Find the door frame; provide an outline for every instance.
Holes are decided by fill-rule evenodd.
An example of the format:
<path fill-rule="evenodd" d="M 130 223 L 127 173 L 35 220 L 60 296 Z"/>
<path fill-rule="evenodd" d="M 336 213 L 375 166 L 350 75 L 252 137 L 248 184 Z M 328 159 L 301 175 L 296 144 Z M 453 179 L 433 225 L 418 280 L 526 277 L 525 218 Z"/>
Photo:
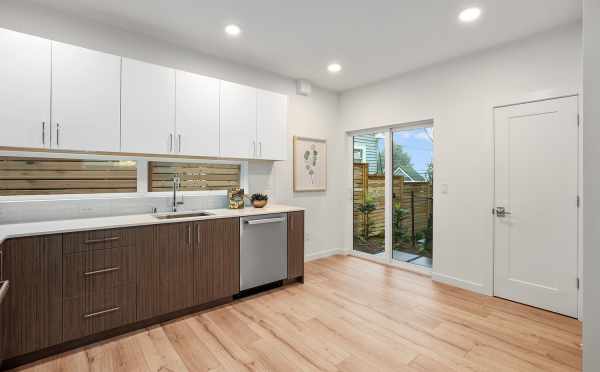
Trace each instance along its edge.
<path fill-rule="evenodd" d="M 386 265 L 410 271 L 429 276 L 431 276 L 435 266 L 435 252 L 431 269 L 423 266 L 399 261 L 392 260 L 392 238 L 393 210 L 392 208 L 393 178 L 386 176 L 392 174 L 393 163 L 392 134 L 395 130 L 406 130 L 422 128 L 434 128 L 435 120 L 432 118 L 398 124 L 380 126 L 350 131 L 346 131 L 347 159 L 349 155 L 350 163 L 349 162 L 350 175 L 352 178 L 352 168 L 354 159 L 353 154 L 353 136 L 363 134 L 384 133 L 384 163 L 385 175 L 385 218 L 384 222 L 385 230 L 385 249 L 383 257 L 379 257 L 358 251 L 353 250 L 353 220 L 350 224 L 349 243 L 349 255 Z M 352 220 L 353 210 L 353 185 L 352 180 L 350 177 L 350 202 L 349 215 Z M 435 157 L 436 147 L 434 141 L 432 158 L 435 163 Z M 434 214 L 434 243 L 435 241 L 435 212 Z M 433 186 L 435 196 L 435 183 Z"/>
<path fill-rule="evenodd" d="M 492 150 L 491 163 L 492 185 L 491 203 L 490 210 L 494 210 L 496 193 L 495 187 L 496 183 L 495 171 L 496 163 L 496 124 L 495 113 L 496 109 L 506 107 L 553 100 L 571 97 L 577 97 L 578 101 L 578 120 L 577 167 L 578 171 L 577 182 L 578 193 L 580 200 L 577 216 L 577 237 L 576 241 L 577 249 L 578 265 L 577 274 L 579 279 L 578 298 L 578 314 L 577 319 L 583 320 L 583 285 L 584 281 L 583 272 L 582 226 L 583 208 L 583 153 L 582 148 L 583 122 L 581 114 L 582 110 L 582 102 L 580 93 L 555 92 L 556 95 L 552 95 L 545 97 L 524 97 L 520 100 L 513 100 L 513 103 L 505 103 L 497 105 L 492 105 L 492 123 L 491 140 Z M 491 295 L 495 297 L 495 285 L 494 281 L 495 269 L 495 259 L 496 229 L 494 221 L 495 216 L 491 213 L 492 239 L 490 258 L 491 269 L 490 271 Z"/>

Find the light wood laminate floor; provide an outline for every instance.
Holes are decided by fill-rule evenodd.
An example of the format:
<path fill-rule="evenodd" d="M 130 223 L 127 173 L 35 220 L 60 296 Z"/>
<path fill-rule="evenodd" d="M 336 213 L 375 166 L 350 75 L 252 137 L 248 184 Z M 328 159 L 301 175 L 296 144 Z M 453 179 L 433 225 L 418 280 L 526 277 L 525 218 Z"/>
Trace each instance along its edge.
<path fill-rule="evenodd" d="M 165 371 L 467 371 L 579 371 L 581 367 L 581 325 L 579 321 L 504 300 L 483 296 L 448 286 L 432 282 L 430 278 L 352 257 L 337 256 L 311 262 L 306 265 L 306 282 L 278 289 L 230 304 L 83 348 L 24 367 L 19 371 Z"/>

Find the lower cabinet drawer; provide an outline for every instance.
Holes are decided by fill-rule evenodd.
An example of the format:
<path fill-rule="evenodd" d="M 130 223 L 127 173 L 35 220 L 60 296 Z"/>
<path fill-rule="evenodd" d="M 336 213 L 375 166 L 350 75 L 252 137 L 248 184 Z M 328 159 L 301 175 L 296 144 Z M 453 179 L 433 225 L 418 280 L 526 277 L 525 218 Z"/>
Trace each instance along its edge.
<path fill-rule="evenodd" d="M 91 335 L 127 324 L 135 322 L 136 318 L 136 284 L 122 286 L 97 290 L 85 296 L 71 298 L 63 300 L 63 341 L 67 341 Z"/>
<path fill-rule="evenodd" d="M 104 288 L 110 288 L 136 282 L 136 275 L 134 266 L 133 247 L 118 247 L 86 252 L 79 252 L 63 256 L 63 294 L 64 298 L 78 297 L 93 293 Z"/>

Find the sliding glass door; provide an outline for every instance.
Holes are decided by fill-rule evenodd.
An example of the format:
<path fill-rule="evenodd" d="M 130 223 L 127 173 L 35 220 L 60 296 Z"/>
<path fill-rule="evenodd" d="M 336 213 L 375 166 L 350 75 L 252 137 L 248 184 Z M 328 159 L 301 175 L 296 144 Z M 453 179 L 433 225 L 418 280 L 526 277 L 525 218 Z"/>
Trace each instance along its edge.
<path fill-rule="evenodd" d="M 392 134 L 392 167 L 393 171 L 392 190 L 392 227 L 392 260 L 406 262 L 431 268 L 433 255 L 433 128 L 418 128 L 394 130 Z"/>
<path fill-rule="evenodd" d="M 389 262 L 401 262 L 432 268 L 433 254 L 433 130 L 431 126 L 422 126 L 356 134 L 352 136 L 353 162 L 353 249 L 356 254 L 371 257 Z"/>
<path fill-rule="evenodd" d="M 374 133 L 362 134 L 353 136 L 353 250 L 370 255 L 377 255 L 383 258 L 385 251 L 385 133 Z"/>

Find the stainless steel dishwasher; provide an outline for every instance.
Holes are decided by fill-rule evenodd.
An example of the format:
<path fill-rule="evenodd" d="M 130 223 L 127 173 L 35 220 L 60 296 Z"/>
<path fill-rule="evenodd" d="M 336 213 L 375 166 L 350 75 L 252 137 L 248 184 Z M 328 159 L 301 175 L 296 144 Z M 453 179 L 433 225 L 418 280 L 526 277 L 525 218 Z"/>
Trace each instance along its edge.
<path fill-rule="evenodd" d="M 287 214 L 271 214 L 241 218 L 240 231 L 240 290 L 245 290 L 271 283 L 287 278 Z"/>

